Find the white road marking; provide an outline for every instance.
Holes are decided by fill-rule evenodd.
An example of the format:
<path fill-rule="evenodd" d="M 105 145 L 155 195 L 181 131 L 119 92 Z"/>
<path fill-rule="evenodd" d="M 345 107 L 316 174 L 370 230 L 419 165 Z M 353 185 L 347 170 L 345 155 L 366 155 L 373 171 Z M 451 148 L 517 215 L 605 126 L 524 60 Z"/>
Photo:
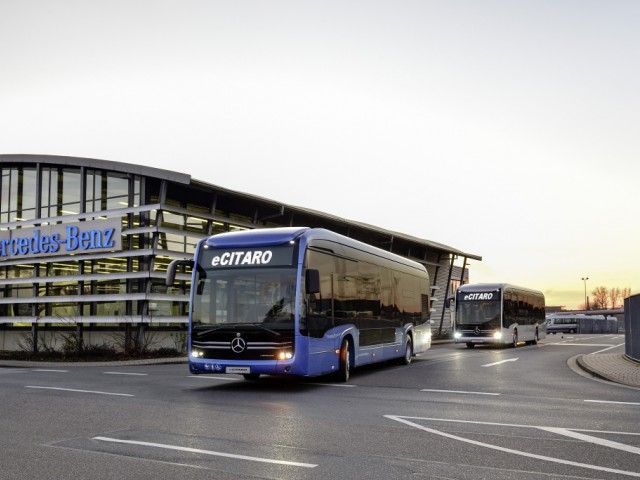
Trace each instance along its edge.
<path fill-rule="evenodd" d="M 122 372 L 112 372 L 108 371 L 110 372 L 103 372 L 103 374 L 116 375 L 121 375 L 140 376 L 146 376 L 149 374 L 142 373 Z"/>
<path fill-rule="evenodd" d="M 615 401 L 595 400 L 584 400 L 584 402 L 595 403 L 617 404 L 628 405 L 636 405 L 640 406 L 640 403 L 636 402 L 625 402 Z"/>
<path fill-rule="evenodd" d="M 437 430 L 412 422 L 407 419 L 476 424 L 506 426 L 512 427 L 540 429 L 549 431 L 553 431 L 554 427 L 547 427 L 526 425 L 504 424 L 489 422 L 483 422 L 417 417 L 406 417 L 391 415 L 384 415 L 384 417 L 400 422 L 427 432 L 474 445 L 488 448 L 504 452 L 551 462 L 585 468 L 593 470 L 615 473 L 640 478 L 640 473 L 615 469 L 550 457 L 521 451 L 495 445 L 485 443 L 451 434 Z M 572 433 L 574 438 L 582 437 L 580 439 L 594 443 L 620 449 L 620 446 L 624 446 L 626 451 L 633 453 L 640 453 L 635 451 L 636 447 L 626 445 L 599 439 L 594 439 L 599 441 L 595 442 L 593 437 L 586 435 L 578 434 L 567 429 L 556 429 Z M 559 431 L 553 433 L 563 434 Z"/>
<path fill-rule="evenodd" d="M 314 468 L 318 466 L 317 464 L 313 464 L 262 458 L 236 454 L 226 453 L 180 446 L 132 440 L 125 440 L 100 436 L 91 438 L 94 440 L 109 442 L 144 446 L 194 453 L 198 453 L 207 455 L 218 456 L 243 460 L 292 466 L 296 466 L 308 468 Z"/>
<path fill-rule="evenodd" d="M 356 387 L 356 385 L 351 384 L 347 384 L 341 383 L 341 384 L 321 383 L 306 383 L 309 385 L 319 385 L 323 386 L 342 387 Z"/>
<path fill-rule="evenodd" d="M 560 342 L 556 342 L 554 343 L 547 343 L 546 346 L 554 345 L 567 346 L 572 346 L 591 347 L 608 347 L 611 345 L 609 344 L 590 344 L 582 343 Z"/>
<path fill-rule="evenodd" d="M 70 372 L 67 370 L 49 369 L 34 369 L 31 371 L 40 372 L 53 372 L 66 373 Z"/>
<path fill-rule="evenodd" d="M 624 451 L 637 454 L 640 454 L 640 448 L 596 437 L 575 432 L 564 428 L 548 427 L 536 427 L 539 429 L 576 439 Z"/>
<path fill-rule="evenodd" d="M 620 347 L 625 345 L 625 343 L 621 343 L 621 344 L 610 346 L 607 348 L 594 352 L 589 353 L 591 354 L 591 355 L 600 353 L 614 348 Z"/>
<path fill-rule="evenodd" d="M 231 381 L 238 381 L 242 380 L 242 379 L 234 377 L 220 376 L 207 376 L 195 375 L 191 375 L 187 377 L 189 378 L 202 379 L 214 380 Z"/>
<path fill-rule="evenodd" d="M 105 395 L 124 396 L 132 397 L 135 396 L 131 394 L 117 393 L 98 391 L 84 390 L 64 388 L 55 387 L 35 386 L 25 386 L 25 388 L 39 389 L 43 389 L 63 391 L 97 394 Z"/>
<path fill-rule="evenodd" d="M 483 365 L 481 366 L 484 367 L 488 367 L 497 365 L 508 362 L 513 362 L 518 360 L 518 358 L 510 358 L 512 359 L 507 359 L 496 362 Z"/>
<path fill-rule="evenodd" d="M 482 392 L 468 391 L 445 390 L 431 389 L 422 389 L 419 391 L 426 392 L 451 393 L 462 394 L 484 395 L 490 395 L 497 396 L 501 394 L 499 393 Z"/>

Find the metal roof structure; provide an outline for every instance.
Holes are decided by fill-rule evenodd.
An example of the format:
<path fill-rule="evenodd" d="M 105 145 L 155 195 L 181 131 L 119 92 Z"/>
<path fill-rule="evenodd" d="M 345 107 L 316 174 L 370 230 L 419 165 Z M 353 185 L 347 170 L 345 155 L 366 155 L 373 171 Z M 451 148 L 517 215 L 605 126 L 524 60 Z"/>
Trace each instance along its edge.
<path fill-rule="evenodd" d="M 31 154 L 0 154 L 0 163 L 43 163 L 57 165 L 109 170 L 168 180 L 176 183 L 214 190 L 218 192 L 261 203 L 273 210 L 267 217 L 255 219 L 259 221 L 280 216 L 286 213 L 307 215 L 342 225 L 348 228 L 355 228 L 387 237 L 392 241 L 400 240 L 412 243 L 467 259 L 482 261 L 482 256 L 460 250 L 445 244 L 353 220 L 343 218 L 327 213 L 304 207 L 289 204 L 247 193 L 229 189 L 221 186 L 194 179 L 188 174 L 156 168 L 121 162 L 81 157 Z"/>

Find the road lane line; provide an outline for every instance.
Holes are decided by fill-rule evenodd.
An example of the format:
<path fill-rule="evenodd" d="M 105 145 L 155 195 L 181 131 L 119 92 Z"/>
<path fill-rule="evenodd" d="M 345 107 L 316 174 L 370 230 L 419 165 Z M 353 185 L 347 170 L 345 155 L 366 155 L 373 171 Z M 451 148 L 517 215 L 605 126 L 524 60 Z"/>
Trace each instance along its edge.
<path fill-rule="evenodd" d="M 608 350 L 622 346 L 626 345 L 624 344 L 626 343 L 620 343 L 622 344 L 615 345 L 595 352 L 591 352 L 590 355 L 592 355 L 607 351 Z"/>
<path fill-rule="evenodd" d="M 70 371 L 66 370 L 50 369 L 34 369 L 31 371 L 38 372 L 54 372 L 63 373 L 67 373 Z"/>
<path fill-rule="evenodd" d="M 419 419 L 420 417 L 403 417 L 391 415 L 384 415 L 384 417 L 394 420 L 427 432 L 462 442 L 495 450 L 535 459 L 568 465 L 594 470 L 613 473 L 640 478 L 640 473 L 615 469 L 561 459 L 516 450 L 504 447 L 493 445 L 462 437 L 426 427 L 408 420 L 405 418 L 415 418 Z M 492 424 L 488 422 L 464 422 L 469 423 Z M 528 428 L 543 428 L 534 426 L 525 426 Z M 440 419 L 446 421 L 448 420 Z"/>
<path fill-rule="evenodd" d="M 564 428 L 548 427 L 536 427 L 539 429 L 576 439 L 624 451 L 631 453 L 640 454 L 640 447 L 636 447 L 588 435 L 569 430 Z"/>
<path fill-rule="evenodd" d="M 334 387 L 356 387 L 356 385 L 350 384 L 346 384 L 342 383 L 338 384 L 326 383 L 316 383 L 308 382 L 304 384 L 311 385 L 331 386 Z"/>
<path fill-rule="evenodd" d="M 83 393 L 99 394 L 104 395 L 125 396 L 132 397 L 135 396 L 131 394 L 117 393 L 98 391 L 85 390 L 65 388 L 54 387 L 36 386 L 25 386 L 25 388 L 40 389 L 54 390 L 63 391 Z"/>
<path fill-rule="evenodd" d="M 481 366 L 484 367 L 488 367 L 497 365 L 502 364 L 508 362 L 513 362 L 518 360 L 518 358 L 512 358 L 510 359 L 503 360 L 496 362 L 483 365 Z"/>
<path fill-rule="evenodd" d="M 108 371 L 106 372 L 102 372 L 103 374 L 114 375 L 121 375 L 140 376 L 146 376 L 149 374 L 142 373 L 122 372 L 116 372 Z"/>
<path fill-rule="evenodd" d="M 92 438 L 92 440 L 133 445 L 145 446 L 164 449 L 180 451 L 192 453 L 198 453 L 207 455 L 218 456 L 242 460 L 291 466 L 296 466 L 308 468 L 314 468 L 318 466 L 317 464 L 313 464 L 271 459 L 235 454 L 219 452 L 195 448 L 149 442 L 130 440 L 124 440 L 113 438 L 97 436 Z"/>
<path fill-rule="evenodd" d="M 613 404 L 632 405 L 636 405 L 640 406 L 640 403 L 636 402 L 627 402 L 615 401 L 595 400 L 584 400 L 584 402 L 593 403 L 600 403 Z"/>
<path fill-rule="evenodd" d="M 419 391 L 426 392 L 449 393 L 463 394 L 484 395 L 488 395 L 497 396 L 501 394 L 499 393 L 482 392 L 468 391 L 445 390 L 431 389 L 422 389 Z"/>
<path fill-rule="evenodd" d="M 209 376 L 193 375 L 189 375 L 188 378 L 203 379 L 213 380 L 230 381 L 238 381 L 242 380 L 242 379 L 234 377 L 218 376 Z"/>

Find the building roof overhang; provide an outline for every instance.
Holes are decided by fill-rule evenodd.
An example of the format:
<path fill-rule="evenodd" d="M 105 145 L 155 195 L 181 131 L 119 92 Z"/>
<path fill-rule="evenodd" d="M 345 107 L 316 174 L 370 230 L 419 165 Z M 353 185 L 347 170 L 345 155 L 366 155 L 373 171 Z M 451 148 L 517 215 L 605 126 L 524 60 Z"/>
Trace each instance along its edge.
<path fill-rule="evenodd" d="M 0 163 L 19 163 L 30 164 L 37 163 L 88 168 L 115 171 L 168 180 L 177 183 L 215 190 L 228 195 L 262 203 L 282 212 L 300 213 L 325 219 L 329 221 L 383 235 L 395 240 L 395 238 L 422 245 L 435 250 L 465 258 L 479 261 L 483 260 L 481 256 L 463 251 L 444 244 L 387 229 L 361 222 L 347 219 L 323 212 L 299 206 L 287 204 L 270 199 L 230 189 L 217 185 L 194 179 L 188 174 L 122 162 L 81 157 L 29 154 L 0 154 Z"/>

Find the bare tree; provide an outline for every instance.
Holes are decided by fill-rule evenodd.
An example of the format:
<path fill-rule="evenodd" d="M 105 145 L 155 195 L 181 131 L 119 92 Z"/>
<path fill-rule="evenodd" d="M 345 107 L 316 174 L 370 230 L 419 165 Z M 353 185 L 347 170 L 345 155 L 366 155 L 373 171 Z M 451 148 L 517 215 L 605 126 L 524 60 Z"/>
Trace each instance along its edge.
<path fill-rule="evenodd" d="M 605 309 L 608 307 L 609 291 L 607 287 L 601 286 L 597 286 L 592 292 L 592 301 L 591 303 L 592 309 Z"/>
<path fill-rule="evenodd" d="M 609 293 L 610 302 L 611 304 L 611 308 L 622 308 L 624 303 L 624 299 L 625 299 L 631 295 L 631 287 L 626 287 L 621 289 L 616 287 L 611 289 Z"/>
<path fill-rule="evenodd" d="M 609 290 L 609 301 L 612 308 L 616 308 L 619 306 L 621 298 L 622 293 L 621 289 L 617 287 L 614 287 Z"/>

